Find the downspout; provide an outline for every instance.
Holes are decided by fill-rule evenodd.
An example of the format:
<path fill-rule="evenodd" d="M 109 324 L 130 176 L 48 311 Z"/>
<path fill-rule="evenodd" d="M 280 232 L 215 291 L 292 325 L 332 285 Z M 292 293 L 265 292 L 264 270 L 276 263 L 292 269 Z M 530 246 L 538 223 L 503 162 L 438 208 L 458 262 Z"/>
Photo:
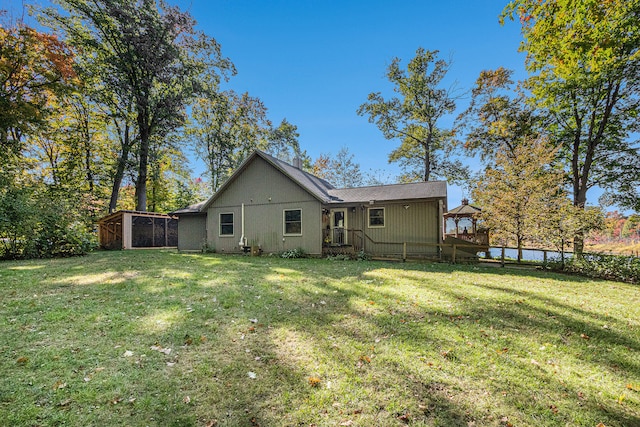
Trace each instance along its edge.
<path fill-rule="evenodd" d="M 241 208 L 241 235 L 239 243 L 240 248 L 242 248 L 246 245 L 245 230 L 245 208 L 244 203 L 242 203 Z"/>
<path fill-rule="evenodd" d="M 361 204 L 362 217 L 362 221 L 361 225 L 362 231 L 362 249 L 363 253 L 366 252 L 366 229 L 365 225 L 366 217 L 366 209 L 363 204 L 362 206 Z"/>
<path fill-rule="evenodd" d="M 443 214 L 443 202 L 440 198 L 438 201 L 438 221 L 439 225 L 438 230 L 438 243 L 443 243 L 444 234 L 446 225 L 444 221 Z M 442 246 L 437 246 L 438 254 L 440 259 L 442 259 Z"/>

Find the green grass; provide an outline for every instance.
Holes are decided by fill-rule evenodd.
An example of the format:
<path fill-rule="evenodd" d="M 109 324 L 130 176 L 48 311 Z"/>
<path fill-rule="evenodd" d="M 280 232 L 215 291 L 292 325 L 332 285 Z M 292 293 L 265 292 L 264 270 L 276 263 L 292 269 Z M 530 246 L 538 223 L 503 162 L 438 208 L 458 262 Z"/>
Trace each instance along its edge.
<path fill-rule="evenodd" d="M 84 258 L 0 263 L 0 426 L 125 426 L 151 425 L 174 426 L 511 426 L 640 426 L 640 287 L 621 283 L 591 280 L 529 270 L 423 263 L 343 262 L 307 259 L 294 260 L 176 253 L 171 251 L 96 252 Z"/>

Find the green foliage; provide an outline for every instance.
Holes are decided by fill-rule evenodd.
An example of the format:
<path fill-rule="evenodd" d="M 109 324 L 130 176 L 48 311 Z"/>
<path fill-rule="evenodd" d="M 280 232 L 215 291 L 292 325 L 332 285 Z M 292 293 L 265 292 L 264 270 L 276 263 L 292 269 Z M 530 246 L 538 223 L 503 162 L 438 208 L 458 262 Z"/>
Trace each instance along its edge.
<path fill-rule="evenodd" d="M 22 137 L 35 133 L 35 129 L 41 125 L 51 111 L 51 103 L 67 90 L 75 75 L 72 66 L 73 55 L 68 45 L 58 40 L 57 36 L 40 32 L 21 23 L 11 27 L 0 26 L 0 149 L 3 153 L 0 157 L 0 166 L 4 166 L 7 154 L 18 155 L 23 149 Z"/>
<path fill-rule="evenodd" d="M 438 121 L 455 110 L 455 100 L 450 89 L 444 89 L 440 87 L 450 67 L 450 62 L 438 58 L 438 51 L 431 51 L 420 48 L 416 50 L 416 55 L 408 64 L 406 70 L 401 68 L 399 58 L 394 58 L 387 70 L 387 78 L 394 85 L 394 89 L 400 96 L 386 100 L 379 91 L 368 94 L 368 101 L 358 108 L 357 113 L 362 116 L 368 116 L 369 123 L 375 123 L 387 139 L 401 139 L 401 146 L 390 155 L 389 161 L 400 161 L 407 174 L 418 174 L 421 181 L 428 181 L 432 173 L 438 176 L 445 176 L 448 169 L 448 162 L 444 157 L 435 163 L 434 154 L 443 150 L 446 154 L 448 146 L 452 143 L 453 132 L 438 128 Z"/>
<path fill-rule="evenodd" d="M 558 156 L 565 164 L 572 186 L 574 205 L 583 209 L 587 204 L 587 191 L 595 185 L 608 190 L 610 200 L 632 208 L 640 206 L 640 195 L 638 191 L 640 180 L 640 157 L 637 140 L 633 137 L 639 131 L 637 118 L 640 111 L 640 56 L 637 49 L 640 44 L 640 3 L 634 0 L 588 1 L 564 1 L 514 0 L 504 10 L 502 18 L 519 19 L 522 27 L 523 41 L 520 48 L 527 53 L 527 68 L 531 74 L 526 84 L 539 111 L 549 122 L 545 127 L 553 142 L 563 146 Z M 575 251 L 582 252 L 582 235 L 577 235 Z"/>
<path fill-rule="evenodd" d="M 216 250 L 214 245 L 212 245 L 205 241 L 204 243 L 203 241 L 202 247 L 201 249 L 202 253 L 216 253 Z"/>
<path fill-rule="evenodd" d="M 32 192 L 29 188 L 20 188 L 10 187 L 8 188 L 0 189 L 0 241 L 2 245 L 0 252 L 0 258 L 7 259 L 16 259 L 25 258 L 30 256 L 29 246 L 27 240 L 28 236 L 33 236 L 32 231 L 35 229 L 37 220 L 33 211 Z"/>
<path fill-rule="evenodd" d="M 284 251 L 279 254 L 280 258 L 291 259 L 305 258 L 308 256 L 303 248 L 295 248 L 293 249 Z"/>
<path fill-rule="evenodd" d="M 298 139 L 300 135 L 297 130 L 297 126 L 290 123 L 284 118 L 277 128 L 271 127 L 268 132 L 267 137 L 269 144 L 267 148 L 268 153 L 279 159 L 289 163 L 293 163 L 296 156 L 300 158 L 301 152 L 300 145 Z"/>
<path fill-rule="evenodd" d="M 49 8 L 44 11 L 42 19 L 66 33 L 71 43 L 90 58 L 97 73 L 95 77 L 112 93 L 118 93 L 123 104 L 119 105 L 120 110 L 129 111 L 134 118 L 138 136 L 137 149 L 136 210 L 147 210 L 147 186 L 150 158 L 153 143 L 163 140 L 171 132 L 181 127 L 186 121 L 186 107 L 194 96 L 208 93 L 216 88 L 221 78 L 220 74 L 234 69 L 229 60 L 221 56 L 219 44 L 212 38 L 195 30 L 195 22 L 190 14 L 164 2 L 146 1 L 133 3 L 125 0 L 60 0 L 61 9 L 67 10 L 68 15 L 62 14 L 60 9 Z"/>
<path fill-rule="evenodd" d="M 338 188 L 351 188 L 363 185 L 363 176 L 361 171 L 360 164 L 355 161 L 354 156 L 349 150 L 347 146 L 343 146 L 336 155 L 328 154 L 321 154 L 316 160 L 312 168 L 312 173 L 317 176 L 326 180 Z"/>
<path fill-rule="evenodd" d="M 471 154 L 479 153 L 481 160 L 487 164 L 492 164 L 499 152 L 513 153 L 517 145 L 528 138 L 536 138 L 539 132 L 538 125 L 539 120 L 531 106 L 527 104 L 527 98 L 523 91 L 514 89 L 514 83 L 512 79 L 513 71 L 501 67 L 495 70 L 485 70 L 481 72 L 472 90 L 472 96 L 470 106 L 457 118 L 459 129 L 467 131 L 465 138 L 464 149 Z"/>
<path fill-rule="evenodd" d="M 64 257 L 84 255 L 96 246 L 95 235 L 89 230 L 84 222 L 82 213 L 78 211 L 78 207 L 64 198 L 44 189 L 38 189 L 31 187 L 24 188 L 10 188 L 0 193 L 0 252 L 0 259 L 19 259 Z"/>
<path fill-rule="evenodd" d="M 496 155 L 495 166 L 487 168 L 484 175 L 473 190 L 473 197 L 483 210 L 481 216 L 485 226 L 491 230 L 492 240 L 504 243 L 515 243 L 518 249 L 518 261 L 522 258 L 521 250 L 525 242 L 538 241 L 541 237 L 554 236 L 563 226 L 556 224 L 567 212 L 563 207 L 569 202 L 563 191 L 563 173 L 552 165 L 556 151 L 543 139 L 525 141 L 514 147 L 513 152 L 499 150 Z"/>
<path fill-rule="evenodd" d="M 574 257 L 568 260 L 563 265 L 559 262 L 553 262 L 548 266 L 552 269 L 595 278 L 619 281 L 635 284 L 640 284 L 640 258 L 633 256 L 612 255 L 598 254 L 583 254 L 583 257 Z"/>
<path fill-rule="evenodd" d="M 257 148 L 266 148 L 267 125 L 266 108 L 258 98 L 252 97 L 247 93 L 239 95 L 232 90 L 222 92 L 210 93 L 197 99 L 192 111 L 193 120 L 187 131 L 195 143 L 197 155 L 206 163 L 210 179 L 211 190 L 216 191 L 220 186 L 252 151 Z M 288 130 L 293 132 L 293 127 Z"/>

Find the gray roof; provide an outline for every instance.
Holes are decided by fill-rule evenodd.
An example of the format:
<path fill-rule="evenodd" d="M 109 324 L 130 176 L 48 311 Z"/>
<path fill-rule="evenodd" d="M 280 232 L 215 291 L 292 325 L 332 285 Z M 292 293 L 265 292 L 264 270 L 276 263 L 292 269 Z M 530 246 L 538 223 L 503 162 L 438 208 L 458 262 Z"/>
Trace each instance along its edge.
<path fill-rule="evenodd" d="M 412 183 L 338 189 L 325 180 L 311 174 L 259 150 L 255 150 L 239 167 L 209 200 L 172 212 L 174 214 L 192 214 L 204 211 L 246 167 L 257 155 L 269 163 L 299 185 L 322 203 L 327 204 L 362 203 L 404 200 L 443 198 L 447 197 L 446 181 L 435 181 Z"/>
<path fill-rule="evenodd" d="M 442 198 L 447 198 L 446 181 L 435 181 L 411 183 L 337 189 L 328 182 L 311 174 L 263 152 L 257 152 L 263 158 L 279 169 L 321 201 L 328 204 L 347 203 L 368 203 L 372 201 L 385 201 Z"/>
<path fill-rule="evenodd" d="M 346 203 L 357 203 L 374 201 L 377 202 L 401 200 L 427 199 L 440 198 L 446 198 L 447 194 L 446 181 L 429 181 L 427 182 L 421 182 L 401 184 L 397 184 L 337 189 L 330 190 L 328 193 L 336 198 L 331 202 Z"/>
<path fill-rule="evenodd" d="M 184 208 L 179 209 L 175 211 L 169 213 L 170 215 L 191 214 L 196 214 L 201 212 L 201 208 L 203 207 L 206 202 L 207 201 L 201 201 L 201 202 L 194 204 Z"/>
<path fill-rule="evenodd" d="M 330 201 L 333 197 L 328 193 L 336 188 L 329 183 L 329 182 L 287 163 L 268 154 L 260 151 L 255 151 L 258 155 L 270 163 L 318 199 L 324 202 Z"/>
<path fill-rule="evenodd" d="M 465 216 L 471 216 L 482 212 L 482 209 L 478 207 L 469 204 L 467 199 L 462 199 L 462 205 L 457 207 L 453 208 L 446 213 L 447 216 L 458 216 L 456 215 Z"/>

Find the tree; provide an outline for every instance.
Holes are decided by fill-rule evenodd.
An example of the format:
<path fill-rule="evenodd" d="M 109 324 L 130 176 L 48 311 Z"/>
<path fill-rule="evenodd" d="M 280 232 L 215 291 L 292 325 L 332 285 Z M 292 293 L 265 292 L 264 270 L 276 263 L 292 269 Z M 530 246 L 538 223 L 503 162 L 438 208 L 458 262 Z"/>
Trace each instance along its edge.
<path fill-rule="evenodd" d="M 215 192 L 226 179 L 240 164 L 254 148 L 265 148 L 266 144 L 265 136 L 269 125 L 266 119 L 266 109 L 261 101 L 257 98 L 250 97 L 247 92 L 239 96 L 233 91 L 229 90 L 198 99 L 193 108 L 192 114 L 193 122 L 188 131 L 189 135 L 195 139 L 197 153 L 207 166 L 210 177 L 212 190 Z"/>
<path fill-rule="evenodd" d="M 348 148 L 344 145 L 335 156 L 325 154 L 318 157 L 312 167 L 313 174 L 328 181 L 337 188 L 349 188 L 359 186 L 363 184 L 363 176 L 359 164 L 354 161 L 354 155 L 349 152 Z"/>
<path fill-rule="evenodd" d="M 569 171 L 574 205 L 582 209 L 586 208 L 588 190 L 596 185 L 609 190 L 612 200 L 636 206 L 640 197 L 638 186 L 640 179 L 640 156 L 637 143 L 629 140 L 639 129 L 638 113 L 640 106 L 640 56 L 637 49 L 640 44 L 640 2 L 627 0 L 564 2 L 529 0 L 514 0 L 504 9 L 502 18 L 520 19 L 524 39 L 520 50 L 527 52 L 527 68 L 531 75 L 526 83 L 537 106 L 551 121 L 549 128 L 553 140 L 561 144 L 560 155 L 565 162 Z M 578 234 L 574 240 L 574 250 L 579 256 L 583 249 L 583 236 Z"/>
<path fill-rule="evenodd" d="M 51 103 L 66 92 L 74 82 L 75 73 L 72 67 L 73 55 L 68 45 L 60 41 L 56 36 L 40 32 L 23 24 L 19 23 L 10 27 L 0 27 L 0 149 L 3 153 L 0 160 L 0 165 L 5 172 L 6 163 L 13 157 L 20 156 L 23 147 L 23 136 L 36 133 L 36 129 L 44 124 L 47 116 L 51 113 Z"/>
<path fill-rule="evenodd" d="M 300 147 L 298 139 L 300 135 L 297 131 L 297 126 L 290 123 L 284 118 L 277 128 L 272 128 L 269 130 L 267 138 L 268 142 L 267 152 L 279 159 L 292 164 L 294 158 L 300 158 Z"/>
<path fill-rule="evenodd" d="M 548 218 L 557 218 L 561 216 L 559 211 L 566 197 L 563 191 L 564 176 L 562 170 L 554 169 L 553 164 L 557 150 L 549 146 L 548 142 L 542 139 L 533 140 L 527 139 L 515 147 L 512 153 L 502 151 L 496 152 L 495 165 L 487 168 L 484 175 L 473 190 L 473 200 L 482 207 L 482 218 L 485 224 L 492 232 L 492 238 L 506 243 L 515 243 L 518 250 L 518 261 L 522 260 L 522 249 L 525 242 L 534 240 L 542 234 L 551 234 L 553 231 Z"/>
<path fill-rule="evenodd" d="M 469 107 L 457 118 L 458 127 L 466 131 L 464 149 L 468 152 L 474 154 L 479 151 L 481 160 L 486 164 L 492 164 L 498 152 L 504 152 L 512 156 L 517 145 L 528 138 L 538 138 L 541 129 L 540 120 L 535 114 L 533 110 L 527 103 L 527 97 L 524 92 L 515 88 L 512 78 L 513 71 L 501 67 L 495 70 L 485 70 L 481 72 L 471 93 L 472 97 Z"/>
<path fill-rule="evenodd" d="M 190 15 L 160 0 L 142 0 L 132 3 L 125 0 L 59 0 L 60 5 L 69 12 L 71 16 L 62 16 L 57 10 L 49 9 L 44 12 L 50 21 L 59 23 L 76 45 L 89 50 L 102 67 L 101 81 L 108 87 L 131 98 L 138 138 L 138 162 L 136 186 L 136 210 L 147 210 L 147 186 L 150 145 L 153 137 L 163 138 L 171 132 L 183 125 L 186 115 L 185 107 L 194 95 L 213 89 L 203 85 L 205 72 L 214 85 L 219 81 L 218 71 L 232 70 L 232 64 L 220 55 L 220 47 L 215 40 L 195 30 L 195 22 Z"/>
<path fill-rule="evenodd" d="M 446 166 L 444 159 L 438 169 L 433 166 L 433 151 L 443 150 L 450 141 L 451 132 L 438 127 L 438 121 L 455 110 L 455 100 L 450 89 L 442 89 L 440 86 L 450 67 L 450 62 L 437 58 L 438 51 L 431 51 L 420 48 L 416 52 L 416 56 L 408 63 L 406 71 L 400 67 L 400 58 L 394 58 L 388 68 L 386 74 L 389 81 L 394 84 L 394 91 L 400 95 L 386 100 L 380 92 L 370 93 L 367 101 L 358 108 L 357 113 L 362 116 L 368 116 L 369 123 L 375 123 L 387 139 L 401 139 L 401 147 L 390 156 L 389 161 L 398 161 L 410 153 L 409 162 L 414 158 L 420 159 L 420 179 L 427 182 L 433 173 L 443 177 Z"/>
<path fill-rule="evenodd" d="M 431 170 L 430 174 L 439 177 L 445 178 L 448 182 L 460 184 L 466 183 L 470 177 L 470 170 L 468 166 L 463 165 L 460 160 L 451 160 L 452 151 L 454 147 L 450 142 L 453 138 L 453 132 L 448 132 L 444 133 L 440 130 L 436 129 L 432 137 L 432 141 L 430 145 L 431 151 L 429 155 L 429 162 Z M 424 180 L 425 175 L 424 150 L 424 146 L 416 141 L 418 139 L 410 138 L 405 138 L 400 147 L 390 153 L 389 158 L 390 163 L 395 162 L 399 163 L 403 171 L 398 180 L 406 183 L 420 181 Z M 422 128 L 418 128 L 414 131 L 418 133 L 425 131 Z"/>
<path fill-rule="evenodd" d="M 630 215 L 626 220 L 621 231 L 621 236 L 624 238 L 640 238 L 640 215 L 634 214 L 636 215 Z"/>

